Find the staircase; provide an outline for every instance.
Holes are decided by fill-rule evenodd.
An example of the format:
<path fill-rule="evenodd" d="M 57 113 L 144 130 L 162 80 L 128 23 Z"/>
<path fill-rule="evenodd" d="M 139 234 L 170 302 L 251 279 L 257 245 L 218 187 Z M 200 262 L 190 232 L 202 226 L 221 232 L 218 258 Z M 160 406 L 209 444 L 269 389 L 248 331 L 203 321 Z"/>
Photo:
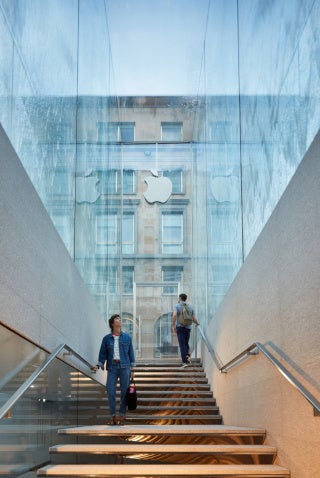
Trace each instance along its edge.
<path fill-rule="evenodd" d="M 125 426 L 112 426 L 101 423 L 102 418 L 105 423 L 108 419 L 105 396 L 101 397 L 104 414 L 89 401 L 94 417 L 89 425 L 78 427 L 60 429 L 58 433 L 64 442 L 50 448 L 51 463 L 39 469 L 37 473 L 39 477 L 134 477 L 138 478 L 166 476 L 168 478 L 180 476 L 201 477 L 276 477 L 281 478 L 291 476 L 289 470 L 275 464 L 276 454 L 275 448 L 264 444 L 266 433 L 263 429 L 227 426 L 223 425 L 221 416 L 199 359 L 186 368 L 181 369 L 177 361 L 150 363 L 138 362 L 135 377 L 138 394 L 138 409 L 128 413 Z"/>

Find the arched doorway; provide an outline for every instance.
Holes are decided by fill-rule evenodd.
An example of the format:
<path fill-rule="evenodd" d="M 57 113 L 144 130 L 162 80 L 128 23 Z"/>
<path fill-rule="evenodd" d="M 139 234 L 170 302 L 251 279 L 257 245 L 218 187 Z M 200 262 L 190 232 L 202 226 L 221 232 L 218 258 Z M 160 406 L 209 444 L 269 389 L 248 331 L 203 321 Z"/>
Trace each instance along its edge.
<path fill-rule="evenodd" d="M 178 346 L 176 337 L 171 337 L 171 318 L 174 305 L 177 301 L 177 293 L 180 289 L 180 282 L 169 282 L 151 283 L 133 283 L 133 324 L 132 335 L 136 351 L 137 358 L 148 359 L 159 357 L 170 353 L 172 356 L 177 353 L 177 348 L 173 349 L 172 346 Z M 174 293 L 168 293 L 168 286 L 174 287 Z"/>
<path fill-rule="evenodd" d="M 157 357 L 177 357 L 178 353 L 178 346 L 176 334 L 172 334 L 172 312 L 168 312 L 159 317 L 156 321 L 154 327 L 154 343 L 155 341 L 154 356 Z"/>

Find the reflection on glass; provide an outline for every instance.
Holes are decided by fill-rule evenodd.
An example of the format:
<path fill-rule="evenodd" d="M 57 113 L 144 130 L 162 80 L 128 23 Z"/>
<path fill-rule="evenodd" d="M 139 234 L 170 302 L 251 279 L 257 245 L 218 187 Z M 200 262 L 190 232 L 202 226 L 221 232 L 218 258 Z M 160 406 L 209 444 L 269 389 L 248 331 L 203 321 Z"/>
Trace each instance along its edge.
<path fill-rule="evenodd" d="M 319 3 L 310 0 L 275 2 L 268 10 L 255 0 L 238 1 L 192 2 L 193 6 L 184 7 L 182 23 L 180 2 L 149 2 L 135 3 L 129 18 L 116 2 L 110 2 L 107 9 L 104 1 L 88 2 L 67 2 L 61 19 L 58 1 L 32 2 L 27 9 L 18 2 L 3 1 L 0 16 L 1 49 L 0 54 L 0 120 L 60 235 L 104 317 L 123 312 L 134 315 L 134 283 L 154 284 L 176 279 L 195 305 L 203 327 L 211 319 L 319 129 L 320 107 L 319 91 L 320 39 L 318 32 Z M 140 315 L 131 320 L 151 331 L 143 339 L 155 344 L 154 321 L 170 312 L 167 305 L 153 311 L 146 293 Z M 172 192 L 169 198 L 156 198 L 152 204 L 146 202 L 146 178 L 151 176 L 171 180 Z M 156 37 L 163 53 L 157 57 L 158 68 L 136 67 L 135 56 L 146 50 L 154 57 Z M 181 54 L 177 55 L 158 28 L 158 18 L 169 18 Z M 132 33 L 132 14 L 142 26 L 134 42 L 125 41 Z M 159 287 L 159 297 L 176 293 L 176 284 Z M 123 42 L 109 41 L 115 35 L 121 36 Z M 125 93 L 114 95 L 120 86 Z"/>
<path fill-rule="evenodd" d="M 4 476 L 14 476 L 27 472 L 42 463 L 49 461 L 49 447 L 56 443 L 57 429 L 69 426 L 91 424 L 93 419 L 96 423 L 103 423 L 105 419 L 102 412 L 100 416 L 95 405 L 91 405 L 93 395 L 101 402 L 104 398 L 105 388 L 59 359 L 54 359 L 24 392 L 18 400 L 0 420 L 0 441 L 1 449 L 0 474 Z M 1 370 L 0 381 L 0 407 L 4 406 L 13 394 L 36 370 L 49 355 L 7 329 L 0 326 L 0 366 Z"/>

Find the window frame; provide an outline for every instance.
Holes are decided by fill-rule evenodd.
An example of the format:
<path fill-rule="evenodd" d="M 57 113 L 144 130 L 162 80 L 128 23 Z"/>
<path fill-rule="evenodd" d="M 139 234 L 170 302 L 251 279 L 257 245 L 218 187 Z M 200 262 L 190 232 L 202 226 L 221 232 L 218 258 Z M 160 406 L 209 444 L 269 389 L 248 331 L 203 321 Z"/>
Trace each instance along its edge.
<path fill-rule="evenodd" d="M 162 281 L 164 284 L 166 281 L 171 282 L 178 282 L 182 285 L 183 273 L 183 266 L 178 265 L 174 265 L 170 266 L 163 265 L 161 269 Z M 163 286 L 162 289 L 162 295 L 167 295 L 174 296 L 178 295 L 178 286 L 169 285 L 167 286 Z M 169 272 L 178 273 L 179 277 L 179 280 L 171 279 L 166 280 L 165 275 L 166 272 L 171 273 Z"/>
<path fill-rule="evenodd" d="M 121 251 L 122 255 L 131 255 L 135 254 L 136 242 L 135 229 L 136 231 L 136 219 L 134 211 L 129 211 L 124 210 L 122 213 L 121 220 L 122 221 L 121 228 L 122 232 L 121 243 Z M 131 230 L 132 238 L 131 236 L 131 241 L 128 241 L 124 242 L 124 218 L 127 216 L 132 218 Z M 126 244 L 127 246 L 131 245 L 132 248 L 130 252 L 126 252 L 124 251 L 124 247 Z"/>
<path fill-rule="evenodd" d="M 181 142 L 183 139 L 183 122 L 171 122 L 167 121 L 169 122 L 161 122 L 161 141 L 170 142 Z M 169 129 L 170 128 L 172 129 L 171 133 Z M 168 128 L 167 132 L 166 128 Z"/>
<path fill-rule="evenodd" d="M 166 255 L 174 255 L 178 254 L 181 255 L 184 253 L 185 249 L 185 217 L 184 211 L 179 209 L 180 210 L 161 210 L 161 229 L 160 233 L 161 241 L 160 248 L 161 246 L 161 254 Z M 168 216 L 174 217 L 175 216 L 180 218 L 180 241 L 165 241 L 165 236 L 164 227 L 171 227 L 164 225 L 164 217 Z M 178 251 L 165 251 L 165 247 L 173 247 L 176 245 L 181 249 Z"/>

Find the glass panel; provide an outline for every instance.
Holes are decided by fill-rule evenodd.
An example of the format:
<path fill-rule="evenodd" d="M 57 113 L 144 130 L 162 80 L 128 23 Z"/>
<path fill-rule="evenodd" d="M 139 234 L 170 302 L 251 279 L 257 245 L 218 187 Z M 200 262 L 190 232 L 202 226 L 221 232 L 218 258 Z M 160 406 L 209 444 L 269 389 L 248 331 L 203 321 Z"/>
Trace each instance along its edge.
<path fill-rule="evenodd" d="M 132 315 L 132 298 L 121 295 L 126 279 L 120 267 L 135 267 L 135 280 L 149 282 L 162 280 L 162 266 L 183 267 L 182 277 L 197 305 L 197 314 L 205 319 L 214 315 L 219 304 L 292 177 L 319 129 L 320 114 L 319 81 L 320 62 L 319 3 L 309 0 L 272 3 L 272 8 L 263 8 L 257 0 L 201 2 L 193 0 L 181 16 L 181 2 L 161 2 L 149 9 L 135 3 L 125 12 L 117 2 L 94 2 L 54 0 L 27 3 L 2 0 L 0 12 L 1 49 L 0 54 L 0 120 L 34 186 L 103 314 L 123 311 Z M 146 202 L 147 182 L 170 179 L 173 194 L 156 196 L 155 201 Z M 147 57 L 154 58 L 154 38 L 166 53 L 158 56 L 158 67 L 150 70 L 148 61 L 140 62 L 141 53 L 148 44 Z M 178 41 L 166 51 L 158 18 L 169 19 L 168 29 Z M 175 226 L 162 224 L 163 214 L 182 214 Z M 133 18 L 144 26 L 131 43 Z M 135 215 L 132 229 L 122 217 L 127 211 Z M 126 237 L 125 248 L 119 247 L 121 237 Z M 135 242 L 134 258 L 127 257 Z"/>
<path fill-rule="evenodd" d="M 111 170 L 101 169 L 97 171 L 98 180 L 99 180 L 97 188 L 100 193 L 103 194 L 114 194 L 118 192 L 118 171 L 114 170 Z"/>
<path fill-rule="evenodd" d="M 172 323 L 171 317 L 174 306 L 177 302 L 177 296 L 164 296 L 161 294 L 162 284 L 141 284 L 137 283 L 135 289 L 136 293 L 134 315 L 136 319 L 133 323 L 132 335 L 137 353 L 138 358 L 146 359 L 166 357 L 170 357 L 176 359 L 180 357 L 177 336 L 172 331 L 171 325 Z M 195 352 L 196 337 L 197 331 L 193 328 L 189 343 L 191 354 Z M 176 286 L 180 292 L 180 286 L 178 283 Z"/>
<path fill-rule="evenodd" d="M 103 142 L 114 142 L 118 141 L 118 125 L 117 123 L 107 122 L 98 122 L 98 141 Z"/>
<path fill-rule="evenodd" d="M 96 249 L 98 254 L 105 254 L 109 253 L 112 254 L 116 253 L 117 249 L 118 239 L 118 234 L 117 221 L 118 219 L 116 214 L 107 214 L 105 215 L 98 215 L 96 218 Z"/>
<path fill-rule="evenodd" d="M 125 254 L 133 254 L 134 252 L 134 214 L 132 213 L 124 213 L 122 221 L 122 253 Z"/>
<path fill-rule="evenodd" d="M 183 253 L 183 217 L 182 213 L 178 213 L 162 213 L 162 251 L 164 254 L 175 253 Z"/>
<path fill-rule="evenodd" d="M 92 416 L 99 420 L 95 407 L 79 407 L 79 395 L 84 398 L 84 390 L 89 387 L 99 395 L 104 396 L 105 391 L 103 386 L 95 384 L 90 377 L 87 377 L 59 359 L 55 359 L 39 376 L 12 407 L 0 422 L 0 443 L 1 447 L 0 476 L 19 476 L 50 460 L 49 447 L 57 443 L 57 429 L 68 426 L 86 425 L 92 421 Z M 0 407 L 4 405 L 12 395 L 32 374 L 43 361 L 48 357 L 47 353 L 0 325 Z"/>
<path fill-rule="evenodd" d="M 134 175 L 134 171 L 132 170 L 124 170 L 123 173 L 123 194 L 132 194 L 135 192 Z"/>
<path fill-rule="evenodd" d="M 178 285 L 172 285 L 164 286 L 162 290 L 163 295 L 164 294 L 169 294 L 173 295 L 178 296 L 178 286 L 182 281 L 182 268 L 178 266 L 163 266 L 162 269 L 162 278 L 163 282 L 174 282 Z"/>
<path fill-rule="evenodd" d="M 168 170 L 170 171 L 165 171 L 164 170 L 163 175 L 167 177 L 171 180 L 172 184 L 172 193 L 175 194 L 179 194 L 183 193 L 183 174 L 182 170 Z"/>
<path fill-rule="evenodd" d="M 123 293 L 128 294 L 133 294 L 134 271 L 134 266 L 124 266 L 122 269 L 122 275 L 123 289 Z"/>
<path fill-rule="evenodd" d="M 169 123 L 161 123 L 161 137 L 162 141 L 182 141 L 182 123 L 171 123 L 167 122 Z"/>
<path fill-rule="evenodd" d="M 119 137 L 120 141 L 127 142 L 133 142 L 134 140 L 134 123 L 120 123 L 119 128 L 120 132 L 119 133 Z"/>

